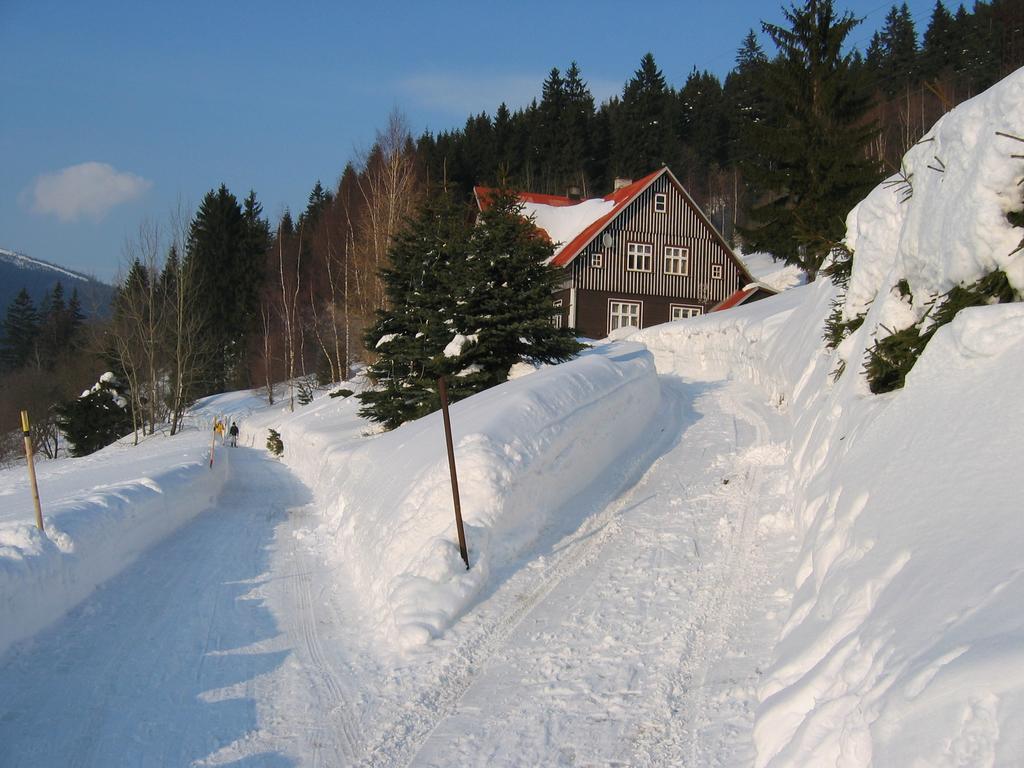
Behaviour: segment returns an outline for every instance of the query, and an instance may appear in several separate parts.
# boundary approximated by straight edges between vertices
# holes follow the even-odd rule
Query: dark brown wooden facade
[[[613,318],[613,312],[626,302],[633,313],[639,303],[639,326],[647,327],[690,315],[706,313],[752,279],[715,229],[666,168],[644,189],[637,194],[593,236],[565,267],[565,286],[553,296],[555,322],[575,329],[583,337],[604,338],[623,317]],[[630,242],[650,247],[650,270],[629,269]],[[666,248],[681,249],[671,252],[677,256],[685,252],[685,268],[680,275],[666,269]]]

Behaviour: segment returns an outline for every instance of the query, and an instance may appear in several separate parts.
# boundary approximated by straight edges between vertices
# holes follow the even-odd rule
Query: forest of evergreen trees
[[[850,48],[850,34],[859,21],[822,0],[791,6],[785,26],[762,25],[738,41],[735,65],[724,79],[696,69],[674,84],[648,52],[617,96],[597,105],[577,64],[551,69],[532,104],[514,111],[501,103],[494,112],[468,116],[463,128],[415,137],[401,114],[394,111],[366,154],[345,166],[335,186],[314,185],[304,210],[268,222],[254,191],[241,200],[223,185],[207,193],[195,213],[177,211],[164,226],[145,224],[125,250],[125,269],[110,319],[77,328],[57,356],[34,307],[10,306],[1,345],[6,410],[32,406],[41,425],[52,419],[52,403],[75,396],[108,369],[128,388],[133,428],[142,434],[166,423],[178,430],[185,407],[198,396],[227,388],[262,387],[272,398],[274,381],[342,381],[355,361],[371,358],[362,341],[387,303],[384,273],[395,237],[434,191],[444,187],[470,221],[472,187],[480,184],[564,195],[574,187],[583,197],[607,194],[616,177],[636,178],[667,164],[726,237],[798,262],[813,275],[842,232],[844,213],[876,182],[898,169],[901,156],[939,116],[1024,64],[1024,2],[1000,0],[951,9],[938,0],[927,20],[913,20],[906,5],[894,6],[864,52]],[[285,392],[290,402],[301,396],[301,387]],[[35,316],[28,334],[17,323]]]

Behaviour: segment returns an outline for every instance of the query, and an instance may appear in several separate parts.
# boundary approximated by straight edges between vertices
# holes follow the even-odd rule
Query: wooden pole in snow
[[[462,517],[451,428],[449,412],[449,407],[446,381],[444,377],[437,379],[442,409],[448,458],[454,503],[455,515],[461,556],[466,565],[466,569],[469,570],[469,564],[467,547]]]
[[[29,477],[34,501],[36,526],[40,531],[44,531],[40,500],[35,471],[30,429],[29,416],[27,410],[21,410],[21,419]]]

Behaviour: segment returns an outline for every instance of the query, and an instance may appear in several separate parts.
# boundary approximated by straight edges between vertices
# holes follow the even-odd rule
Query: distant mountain
[[[82,274],[17,252],[0,248],[0,320],[11,302],[23,287],[28,291],[37,307],[46,292],[51,290],[58,282],[62,283],[66,300],[71,297],[73,290],[77,289],[83,312],[86,316],[107,315],[114,292],[114,287]]]

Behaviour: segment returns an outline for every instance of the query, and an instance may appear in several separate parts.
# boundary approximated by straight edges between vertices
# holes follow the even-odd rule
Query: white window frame
[[[559,329],[563,328],[563,317],[561,313],[559,313],[551,316],[551,321],[554,328]]]
[[[557,299],[553,301],[553,307],[560,308],[563,306],[563,300],[561,299]]]
[[[653,209],[655,213],[667,213],[667,193],[655,193],[653,197]]]
[[[643,302],[638,300],[616,299],[608,299],[607,329],[609,333],[620,328],[634,325],[631,323],[623,323],[622,320],[636,318],[636,328],[641,328],[643,320]],[[623,312],[623,307],[635,307],[637,312]]]
[[[653,252],[653,245],[649,243],[637,242],[627,242],[627,271],[646,272],[652,272]],[[636,266],[639,262],[640,266]]]
[[[703,307],[695,305],[677,304],[670,304],[670,315],[669,320],[672,321],[700,316],[704,314]]]
[[[711,279],[719,280],[723,279],[723,265],[719,264],[712,264],[710,273]]]
[[[599,252],[591,254],[590,266],[595,269],[599,269],[603,268],[603,253]]]
[[[682,276],[689,276],[689,248],[680,246],[665,246],[663,254],[663,267],[665,275]],[[672,271],[669,269],[670,262],[678,261],[680,266],[680,271]],[[671,250],[679,253],[670,254]]]

